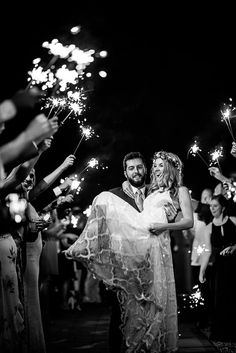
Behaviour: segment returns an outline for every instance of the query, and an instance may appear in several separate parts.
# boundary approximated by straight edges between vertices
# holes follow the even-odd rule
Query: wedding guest
[[[235,327],[236,307],[235,297],[236,295],[236,284],[232,270],[236,267],[236,217],[228,216],[227,211],[227,201],[224,196],[220,194],[221,195],[214,195],[210,203],[210,208],[213,218],[212,222],[208,224],[205,234],[205,239],[206,249],[203,254],[199,277],[199,282],[204,283],[206,279],[205,274],[209,261],[212,261],[212,274],[210,280],[212,284],[213,292],[213,306],[212,315],[211,334],[210,338],[215,341],[232,342],[236,342],[236,331]]]

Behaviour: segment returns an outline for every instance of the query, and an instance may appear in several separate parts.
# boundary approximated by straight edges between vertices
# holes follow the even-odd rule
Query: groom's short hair
[[[138,158],[142,160],[142,161],[146,168],[146,165],[145,160],[143,156],[140,152],[131,152],[127,154],[126,154],[124,158],[123,159],[123,168],[125,172],[127,166],[126,163],[129,160],[136,159]]]

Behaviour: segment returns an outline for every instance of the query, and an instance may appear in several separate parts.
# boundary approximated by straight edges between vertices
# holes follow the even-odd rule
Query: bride
[[[109,287],[117,291],[122,314],[122,324],[121,328],[125,342],[125,353],[142,352],[173,352],[177,350],[177,311],[175,287],[169,231],[179,229],[187,229],[193,227],[193,219],[191,201],[188,189],[182,185],[182,163],[178,156],[169,152],[160,151],[154,154],[151,172],[151,181],[148,192],[143,204],[143,211],[139,212],[127,202],[111,192],[107,191],[101,193],[95,197],[87,223],[80,237],[66,252],[66,256],[86,263],[89,270]],[[168,223],[165,210],[165,206],[167,202],[171,203],[180,213],[179,221],[172,223]]]

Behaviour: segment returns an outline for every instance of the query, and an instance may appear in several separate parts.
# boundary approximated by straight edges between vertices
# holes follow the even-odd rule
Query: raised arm
[[[233,157],[236,158],[236,142],[232,142],[232,147],[230,152]]]
[[[75,156],[73,155],[69,155],[63,162],[60,166],[55,169],[54,171],[44,178],[44,180],[49,186],[54,183],[59,176],[69,167],[73,165],[75,160]]]
[[[1,182],[0,195],[2,197],[13,191],[16,187],[22,183],[28,175],[30,171],[34,166],[38,159],[38,157],[36,157],[19,165],[13,169],[12,170],[8,176]]]
[[[40,97],[41,97],[45,94],[44,93],[36,87],[33,87],[28,90],[24,90],[22,89],[18,91],[10,98],[6,99],[0,103],[0,122],[3,123],[13,118],[17,115],[17,113],[26,111],[34,108]]]
[[[32,190],[30,193],[30,197],[31,201],[35,200],[38,196],[48,189],[56,180],[68,167],[73,165],[75,158],[75,156],[71,155],[69,155],[63,162],[59,167],[58,167],[51,173],[47,176],[42,179]],[[59,195],[61,193],[60,191]]]
[[[8,165],[17,160],[17,164],[21,163],[20,158],[24,158],[24,161],[36,156],[38,153],[37,145],[45,139],[53,135],[57,131],[58,127],[58,121],[57,117],[50,120],[47,119],[44,114],[41,114],[36,116],[33,120],[28,126],[25,131],[20,134],[17,138],[10,142],[4,145],[0,149],[0,157],[4,165]],[[34,148],[32,152],[31,151],[32,148]]]
[[[37,162],[43,152],[50,148],[51,143],[51,139],[45,139],[45,140],[41,142],[38,146],[38,152],[37,156],[21,164],[14,168],[6,178],[6,179],[2,181],[1,186],[0,193],[1,197],[12,191],[15,188],[21,183],[23,182]]]
[[[218,180],[223,183],[227,183],[231,184],[232,183],[230,179],[224,176],[221,172],[218,167],[213,167],[215,166],[208,168],[211,176],[212,176]]]
[[[212,229],[212,223],[208,224],[204,233],[204,250],[201,257],[201,264],[199,274],[199,279],[200,283],[204,283],[206,281],[205,276],[205,272],[209,262],[210,257],[212,250],[211,241],[210,241]]]

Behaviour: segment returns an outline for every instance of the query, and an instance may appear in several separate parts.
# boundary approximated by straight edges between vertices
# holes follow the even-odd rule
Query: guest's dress
[[[231,341],[236,342],[236,326],[235,322],[236,316],[236,282],[235,278],[236,260],[236,254],[225,256],[220,255],[220,252],[227,247],[236,244],[236,227],[229,217],[228,220],[221,226],[217,226],[212,222],[212,226],[211,242],[212,246],[212,259],[213,263],[212,272],[213,298],[213,309],[212,328],[211,337],[213,340],[226,342],[227,341]]]
[[[16,266],[17,252],[17,246],[11,234],[1,234],[0,237],[0,352],[9,353],[19,353],[23,352],[24,346],[24,320],[23,307],[19,297],[18,282]]]
[[[41,313],[39,293],[39,269],[40,257],[42,250],[42,242],[41,231],[34,234],[30,233],[26,234],[27,238],[26,247],[26,267],[23,278],[24,280],[24,290],[25,312],[26,329],[27,333],[28,351],[30,353],[42,353],[46,352],[45,343]],[[36,211],[33,206],[29,202],[27,211],[29,219],[32,222],[38,219],[39,217]]]
[[[151,234],[148,230],[150,223],[157,222],[167,222],[166,216],[163,205],[166,201],[173,202],[168,191],[160,192],[156,190],[144,200],[144,210],[140,213],[129,204],[111,192],[103,192],[94,199],[90,216],[84,230],[78,240],[66,251],[66,255],[85,262],[90,270],[97,278],[102,279],[108,287],[116,290],[122,313],[122,323],[121,328],[125,341],[125,353],[138,352],[148,352],[152,353],[163,352],[174,352],[177,348],[177,311],[175,286],[169,232],[165,231],[157,236]]]

